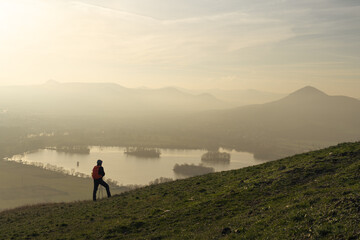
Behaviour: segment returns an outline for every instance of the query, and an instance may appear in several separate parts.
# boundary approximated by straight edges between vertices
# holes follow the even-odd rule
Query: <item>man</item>
[[[100,184],[106,188],[108,198],[109,197],[111,197],[109,186],[103,179],[103,178],[105,175],[104,168],[103,170],[102,164],[102,160],[99,159],[97,162],[97,166],[96,166],[93,168],[92,177],[94,180],[93,200],[94,201],[96,201],[96,195],[98,188],[99,184]]]

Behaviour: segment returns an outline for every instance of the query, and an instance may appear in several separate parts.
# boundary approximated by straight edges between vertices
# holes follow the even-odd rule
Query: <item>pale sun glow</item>
[[[218,0],[196,1],[125,0],[119,1],[81,0],[0,0],[0,85],[43,83],[52,78],[60,82],[115,82],[128,87],[137,87],[141,86],[156,87],[177,86],[187,88],[235,88],[246,89],[253,88],[267,91],[288,92],[306,85],[312,85],[330,93],[357,96],[360,85],[359,11],[360,5],[354,2],[325,0],[317,2],[286,1],[270,0],[263,4],[257,1],[246,0],[240,1],[224,0],[220,6]]]

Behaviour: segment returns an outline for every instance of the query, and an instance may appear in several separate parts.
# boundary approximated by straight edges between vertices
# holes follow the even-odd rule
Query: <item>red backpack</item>
[[[94,179],[99,179],[103,177],[99,174],[99,168],[102,166],[96,166],[93,168],[92,175],[93,180]]]

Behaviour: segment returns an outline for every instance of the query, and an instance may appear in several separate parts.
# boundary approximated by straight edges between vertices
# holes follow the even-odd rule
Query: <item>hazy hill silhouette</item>
[[[216,89],[194,90],[180,89],[183,91],[191,93],[208,93],[225,102],[227,102],[234,107],[243,106],[253,104],[261,104],[277,100],[287,95],[283,94],[268,92],[261,91],[253,89],[248,89],[244,90],[238,89],[230,90]]]
[[[314,140],[343,141],[358,137],[360,132],[360,101],[353,98],[342,96],[330,96],[315,88],[307,86],[297,91],[280,100],[274,102],[261,105],[254,105],[227,111],[225,117],[231,116],[241,122],[250,124],[255,127],[255,125],[262,129],[269,131],[279,137],[307,140]]]
[[[21,112],[32,113],[61,114],[90,115],[104,113],[119,114],[158,111],[194,111],[210,109],[218,109],[226,107],[228,105],[209,94],[204,94],[196,95],[182,92],[174,88],[150,89],[133,89],[123,87],[117,84],[109,83],[58,83],[54,81],[50,81],[42,85],[26,86],[0,87],[0,108]]]
[[[197,120],[198,124],[193,129],[201,129],[199,134],[203,134],[207,131],[207,138],[216,138],[218,142],[223,145],[232,145],[238,148],[254,152],[263,152],[262,156],[266,158],[267,152],[279,152],[270,158],[280,157],[314,148],[327,146],[344,141],[354,141],[359,139],[360,133],[360,101],[354,98],[342,96],[330,96],[323,92],[313,87],[308,86],[296,91],[277,101],[264,104],[250,105],[231,109],[206,112],[198,116]]]

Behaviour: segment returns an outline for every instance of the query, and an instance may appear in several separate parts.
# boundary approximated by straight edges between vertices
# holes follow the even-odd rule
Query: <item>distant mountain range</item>
[[[84,114],[88,115],[95,114],[119,114],[139,112],[164,111],[193,111],[226,108],[227,104],[221,101],[210,94],[191,94],[183,92],[175,88],[149,89],[134,89],[126,88],[116,84],[108,83],[59,83],[50,81],[43,85],[25,86],[0,87],[0,109],[5,109],[18,112],[48,114],[72,114],[79,115]]]
[[[234,106],[242,106],[254,104],[261,104],[281,99],[281,98],[286,96],[286,94],[275,93],[260,91],[252,89],[241,90],[237,89],[233,90],[211,89],[201,90],[194,90],[180,89],[180,90],[194,94],[198,94],[202,92],[204,93],[208,93],[223,101],[228,103]]]
[[[307,86],[277,101],[264,104],[252,105],[225,110],[213,111],[202,114],[199,118],[199,123],[198,127],[205,126],[212,131],[219,141],[223,141],[225,146],[228,144],[247,145],[252,141],[258,149],[260,143],[265,144],[264,148],[291,148],[295,149],[300,145],[312,147],[311,145],[319,147],[345,141],[354,141],[360,139],[360,101],[354,98],[342,96],[330,96],[313,87]],[[280,153],[279,156],[285,155]],[[290,153],[296,153],[296,151]]]
[[[0,116],[16,113],[37,116],[36,118],[25,117],[21,120],[17,120],[20,127],[25,123],[32,128],[43,129],[47,127],[48,131],[58,130],[59,126],[63,129],[75,129],[88,133],[87,137],[81,137],[78,144],[138,144],[168,147],[180,147],[211,148],[221,146],[254,153],[257,158],[273,159],[327,146],[341,142],[360,140],[360,100],[344,96],[331,96],[311,86],[305,87],[277,100],[262,104],[255,104],[230,108],[231,104],[220,100],[209,93],[201,94],[190,93],[174,88],[150,89],[129,89],[116,84],[78,83],[63,83],[49,82],[42,85],[32,86],[0,87]],[[8,116],[6,124],[17,125],[13,118]]]
[[[195,91],[171,87],[157,89],[143,88],[126,88],[114,83],[59,83],[55,81],[48,81],[47,83],[39,85],[0,87],[0,109],[18,112],[41,114],[72,114],[79,115],[84,114],[88,115],[95,114],[129,114],[143,112],[157,112],[161,111],[178,112],[188,112],[208,110],[223,109],[251,104],[256,104],[263,103],[279,99],[285,95],[258,91],[254,90],[220,90],[212,89]]]

